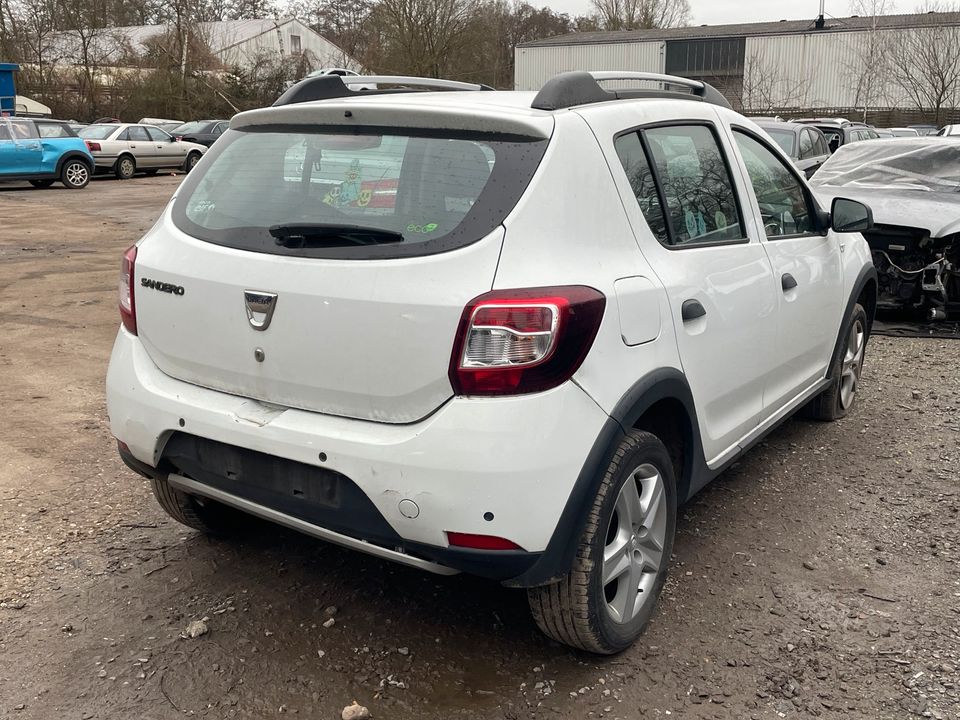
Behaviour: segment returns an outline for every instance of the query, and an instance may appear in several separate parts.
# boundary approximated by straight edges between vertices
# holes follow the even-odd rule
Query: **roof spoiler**
[[[469,91],[485,91],[494,89],[486,85],[439,79],[408,76],[356,76],[322,75],[303,79],[286,90],[272,105],[277,106],[321,100],[370,95],[415,92],[426,90]],[[382,89],[381,85],[394,86]],[[357,86],[367,86],[357,89],[352,89]]]
[[[657,73],[622,71],[571,71],[556,76],[543,85],[531,105],[532,109],[553,110],[620,99],[635,98],[669,98],[697,100],[728,108],[732,107],[726,98],[712,86],[701,81]],[[626,81],[657,82],[661,89],[604,90],[599,83],[605,81]],[[670,87],[685,88],[688,92],[670,91]]]

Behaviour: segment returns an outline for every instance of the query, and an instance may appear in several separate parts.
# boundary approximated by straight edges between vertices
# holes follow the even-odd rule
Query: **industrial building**
[[[534,91],[557,73],[572,70],[632,70],[672,74],[704,80],[716,86],[736,108],[754,112],[809,111],[820,109],[864,109],[917,108],[917,103],[884,69],[884,62],[906,33],[917,34],[934,42],[960,42],[960,12],[840,18],[821,17],[805,20],[608,32],[583,32],[548,38],[519,45],[515,52],[515,88]]]
[[[252,67],[265,60],[279,60],[289,57],[303,57],[310,68],[339,67],[360,70],[360,65],[336,45],[296,18],[278,19],[256,19],[203,22],[190,27],[190,33],[202,39],[222,67]],[[151,41],[173,31],[173,25],[147,25],[143,26],[125,26],[86,30],[82,36],[90,46],[86,54],[95,58],[99,66],[117,66],[129,61],[131,56],[145,56]],[[80,56],[81,34],[73,32],[62,32],[54,36],[47,54],[64,64]]]

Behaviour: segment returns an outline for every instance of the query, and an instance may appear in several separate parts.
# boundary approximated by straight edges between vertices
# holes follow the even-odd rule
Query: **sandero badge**
[[[141,277],[141,287],[151,288],[158,291],[180,296],[185,295],[185,290],[183,286],[158,281],[145,277]]]

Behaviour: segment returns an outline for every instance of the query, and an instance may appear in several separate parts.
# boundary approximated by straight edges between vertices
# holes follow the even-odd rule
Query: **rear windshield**
[[[172,127],[171,131],[175,134],[179,134],[200,133],[205,131],[207,127],[211,125],[211,121],[193,121]]]
[[[90,125],[83,128],[78,132],[78,135],[83,138],[90,139],[105,139],[117,130],[118,126],[115,124],[104,124],[102,125]]]
[[[795,133],[791,130],[786,131],[774,129],[764,128],[770,136],[780,147],[787,155],[792,157],[794,154],[794,149]]]
[[[521,196],[543,155],[547,141],[500,135],[376,130],[350,134],[336,128],[305,131],[303,127],[270,126],[228,131],[186,180],[173,208],[174,223],[183,231],[202,240],[239,249],[274,254],[362,259],[425,255],[461,247],[482,238],[499,225]],[[285,229],[314,227],[370,230],[368,234],[348,237],[302,236],[300,244],[281,241]]]

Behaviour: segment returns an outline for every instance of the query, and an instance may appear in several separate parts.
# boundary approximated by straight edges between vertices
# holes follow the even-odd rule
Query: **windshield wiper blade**
[[[269,232],[275,239],[277,245],[293,248],[346,245],[374,245],[401,242],[405,239],[401,233],[380,228],[341,224],[317,223],[276,225],[269,228]]]

